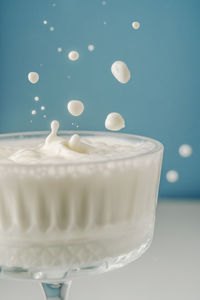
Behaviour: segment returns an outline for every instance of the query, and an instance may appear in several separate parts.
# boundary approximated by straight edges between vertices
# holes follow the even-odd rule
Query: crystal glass
[[[142,143],[152,146],[143,149],[138,153],[124,153],[122,157],[113,157],[89,162],[77,161],[69,163],[45,164],[25,164],[0,162],[0,277],[13,279],[34,280],[40,282],[45,299],[67,299],[71,281],[78,276],[95,274],[109,271],[123,266],[135,260],[147,250],[152,240],[154,228],[155,213],[162,160],[163,148],[162,144],[155,140],[134,135],[116,133],[77,131],[61,131],[59,135],[68,137],[77,132],[82,137],[114,137],[127,142]],[[16,143],[23,145],[31,144],[37,139],[44,140],[48,133],[44,132],[5,134],[0,135],[0,147],[12,146]]]

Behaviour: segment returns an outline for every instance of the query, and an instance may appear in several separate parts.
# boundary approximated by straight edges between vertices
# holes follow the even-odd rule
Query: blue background
[[[200,20],[199,16],[200,4],[199,0],[107,0],[104,6],[100,0],[57,0],[53,1],[43,0],[1,0],[0,11],[0,133],[18,131],[47,130],[51,120],[58,119],[61,124],[61,129],[75,129],[72,123],[79,124],[79,129],[98,130],[105,130],[104,121],[108,113],[115,111],[120,112],[126,121],[126,127],[122,132],[138,134],[155,138],[164,143],[165,151],[160,191],[160,196],[189,197],[200,197],[200,98],[199,85],[200,61],[199,57],[200,49]],[[112,75],[110,71],[111,64],[116,60],[122,60],[126,62],[132,74],[130,82],[124,85],[119,83]],[[66,109],[66,103],[72,99],[81,99],[85,105],[85,112],[78,118],[71,117]],[[178,149],[181,144],[190,144],[193,150],[192,156],[183,159],[178,153]],[[175,169],[179,174],[179,181],[170,184],[165,178],[166,172],[171,169]],[[37,71],[41,77],[37,84],[33,85],[27,80],[27,74],[32,71]],[[72,50],[77,50],[80,54],[80,59],[74,63],[68,60],[68,53]],[[134,21],[142,22],[139,30],[134,30],[130,24]],[[94,44],[95,48],[94,52],[88,52],[88,44]],[[40,109],[41,104],[47,108],[44,113]],[[35,116],[30,115],[33,109],[38,110]],[[34,101],[35,95],[40,97],[39,103]],[[63,51],[58,54],[57,47],[62,47]],[[49,30],[50,26],[55,27],[54,31]],[[48,21],[47,25],[42,24],[44,20]],[[43,118],[45,112],[47,118]]]

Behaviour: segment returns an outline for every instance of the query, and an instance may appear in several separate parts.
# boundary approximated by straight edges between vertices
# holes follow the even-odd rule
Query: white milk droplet
[[[37,96],[35,96],[34,99],[37,103],[39,101],[39,97]]]
[[[82,102],[78,100],[71,100],[70,102],[69,100],[67,107],[70,114],[74,116],[78,116],[81,115],[84,110],[84,106]]]
[[[47,20],[44,20],[43,23],[44,24],[46,25],[48,23]]]
[[[31,114],[34,115],[38,114],[37,113],[37,111],[36,110],[32,110]]]
[[[41,110],[45,110],[45,106],[41,106]]]
[[[46,115],[44,113],[43,118],[46,118]]]
[[[111,67],[111,71],[113,75],[119,82],[124,84],[128,82],[130,79],[131,75],[129,70],[126,64],[122,61],[115,61],[112,65]]]
[[[90,51],[94,51],[95,48],[94,45],[90,44],[89,46],[88,44],[88,50]]]
[[[28,75],[28,80],[33,84],[37,83],[39,79],[39,74],[36,72],[30,72]]]
[[[55,28],[52,26],[50,27],[50,31],[54,31]]]
[[[57,49],[58,52],[62,52],[62,48],[60,47],[58,48]]]
[[[57,134],[59,127],[59,122],[56,120],[55,120],[51,122],[51,133],[55,135],[57,135]]]
[[[78,60],[79,58],[79,53],[78,52],[73,50],[74,51],[70,51],[68,54],[68,56],[69,60],[74,61]]]
[[[104,25],[107,25],[107,23],[108,22],[104,21]]]
[[[180,156],[185,157],[183,158],[188,157],[192,154],[192,148],[191,146],[187,144],[184,144],[179,147],[179,152]]]
[[[105,121],[105,126],[108,130],[117,131],[125,127],[125,122],[123,118],[119,113],[114,112],[109,114],[108,115]]]
[[[167,181],[172,183],[177,181],[179,177],[179,176],[178,172],[174,170],[171,170],[167,172],[166,177]]]
[[[80,136],[78,134],[74,134],[73,137],[72,135],[68,143],[68,144],[71,149],[79,149],[80,147]]]
[[[138,30],[140,27],[140,23],[138,21],[134,21],[132,24],[133,29]]]

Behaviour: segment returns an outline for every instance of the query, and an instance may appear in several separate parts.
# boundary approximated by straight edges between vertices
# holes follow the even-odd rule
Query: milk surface
[[[71,162],[79,164],[81,162],[104,161],[110,159],[120,159],[137,156],[145,153],[154,149],[156,145],[152,142],[147,140],[130,140],[117,137],[95,136],[88,136],[81,137],[77,134],[75,134],[70,137],[58,136],[59,122],[54,120],[51,124],[51,132],[46,139],[24,139],[16,141],[12,140],[4,142],[0,142],[0,162],[21,163],[27,164],[41,163],[39,164],[52,163],[64,163]]]

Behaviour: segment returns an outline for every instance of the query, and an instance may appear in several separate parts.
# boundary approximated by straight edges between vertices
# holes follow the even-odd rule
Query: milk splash
[[[32,163],[39,162],[42,158],[45,162],[45,158],[46,159],[52,158],[52,161],[62,158],[66,158],[74,160],[78,155],[83,154],[90,154],[93,148],[87,144],[82,142],[79,135],[75,134],[69,138],[58,136],[59,122],[55,120],[51,122],[51,131],[45,140],[45,142],[35,147],[29,148],[24,148],[17,151],[10,156],[9,159],[16,162],[25,163]]]
[[[48,149],[48,152],[51,148],[51,145],[54,145],[53,146],[52,150],[54,147],[56,151],[58,150],[63,153],[65,153],[62,151],[66,151],[66,153],[70,150],[81,153],[89,153],[89,149],[90,147],[84,143],[81,142],[80,138],[81,137],[77,134],[72,135],[70,139],[67,142],[66,138],[58,136],[59,122],[56,120],[55,120],[51,122],[51,132],[47,137],[45,141],[44,147],[42,148],[47,149]]]

